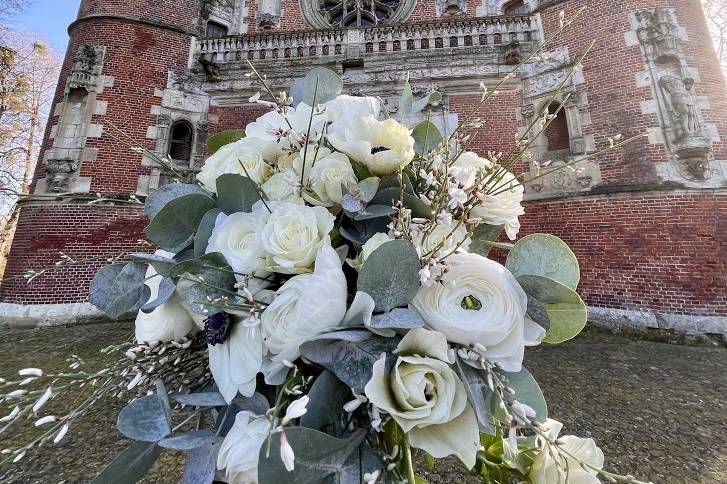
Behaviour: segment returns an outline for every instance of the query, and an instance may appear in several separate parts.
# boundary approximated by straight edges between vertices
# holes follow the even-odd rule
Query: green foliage
[[[148,238],[162,249],[175,253],[187,247],[192,241],[195,233],[202,219],[207,212],[215,208],[216,204],[214,200],[206,194],[192,193],[174,199],[167,202],[151,221],[144,231]]]
[[[493,415],[492,409],[488,401],[488,396],[494,395],[488,385],[486,375],[483,370],[479,370],[472,367],[457,357],[456,362],[456,368],[461,378],[468,396],[469,401],[475,411],[481,432],[493,434],[496,430],[495,425],[495,419]]]
[[[504,226],[497,226],[484,224],[480,224],[474,229],[470,246],[469,251],[480,255],[484,257],[488,256],[493,247],[493,242],[494,244],[504,231]]]
[[[96,274],[91,283],[89,301],[111,319],[117,319],[128,312],[137,310],[149,299],[150,289],[144,283],[146,268],[142,263],[131,262],[126,264],[115,264],[101,268]]]
[[[128,255],[128,257],[136,261],[141,261],[147,263],[152,266],[157,273],[165,277],[169,276],[169,270],[176,264],[173,260],[159,255],[142,253],[133,253]]]
[[[516,277],[523,275],[534,275],[546,277],[562,283],[575,291],[580,279],[580,268],[577,258],[566,244],[556,236],[545,234],[534,234],[526,237],[517,242],[508,255],[506,266]]]
[[[232,130],[228,130],[217,133],[209,137],[207,144],[208,151],[213,154],[224,146],[232,143],[244,138],[246,134],[244,129],[236,129]]]
[[[196,257],[200,257],[204,255],[207,247],[218,216],[222,211],[218,207],[207,212],[203,217],[193,239],[194,247],[194,253]]]
[[[365,292],[374,299],[377,311],[388,312],[395,308],[407,306],[414,298],[419,287],[419,271],[421,267],[418,253],[411,243],[405,240],[396,240],[383,244],[370,255],[362,267],[357,280],[357,290]]]
[[[194,430],[165,438],[159,441],[159,446],[170,449],[177,450],[189,450],[209,444],[214,444],[215,440],[215,433],[209,430],[203,429],[201,430]]]
[[[246,177],[238,174],[223,174],[217,178],[216,183],[218,196],[217,199],[217,204],[220,209],[227,214],[242,212],[251,212],[253,205],[260,200],[260,196],[257,185],[253,181]]]
[[[149,193],[145,202],[145,210],[148,218],[153,219],[166,204],[173,200],[189,194],[197,194],[206,195],[208,194],[204,189],[197,185],[177,183],[163,185],[163,186]]]
[[[348,414],[343,410],[344,405],[352,399],[351,388],[337,378],[333,372],[325,370],[314,382],[308,394],[310,398],[306,413],[300,418],[300,426],[324,432],[330,435],[341,435],[345,432],[348,419]]]
[[[402,330],[408,330],[423,327],[424,322],[418,313],[406,308],[395,308],[389,312],[373,316],[369,327],[374,329],[383,330],[387,329]]]
[[[520,372],[515,373],[501,372],[497,372],[504,383],[515,391],[515,395],[506,395],[505,398],[510,401],[516,400],[521,403],[530,406],[536,413],[535,419],[540,422],[545,422],[548,417],[548,413],[546,401],[540,388],[536,381],[529,371],[523,367]]]
[[[186,463],[183,475],[182,474],[181,484],[211,484],[214,480],[216,470],[217,457],[221,444],[219,440],[214,443],[207,443],[201,446],[191,449],[186,452]]]
[[[389,187],[381,189],[371,201],[372,204],[383,205],[395,205],[402,197],[404,204],[407,208],[411,209],[415,217],[428,218],[431,216],[431,208],[416,196],[404,190],[403,197],[399,187]]]
[[[306,76],[295,81],[291,88],[290,93],[294,101],[295,106],[302,102],[310,106],[317,104],[322,104],[331,100],[338,96],[343,91],[343,82],[337,74],[329,69],[319,67],[310,70]]]
[[[435,104],[441,101],[442,97],[441,93],[434,91],[420,99],[415,100],[411,85],[408,79],[406,80],[400,103],[400,112],[402,116],[419,113],[429,105],[431,104]]]
[[[166,437],[171,433],[171,428],[162,401],[158,395],[154,394],[137,399],[122,409],[118,417],[117,423],[117,427],[120,432],[127,437],[134,440],[148,442],[157,442]]]
[[[415,126],[411,134],[415,141],[414,149],[417,154],[423,157],[433,150],[442,143],[444,139],[441,133],[434,123],[426,119]]]
[[[133,484],[141,480],[151,468],[159,457],[161,450],[155,442],[134,442],[125,450],[116,457],[90,484]]]
[[[163,277],[159,285],[157,297],[152,301],[150,301],[141,306],[140,310],[145,313],[150,313],[163,304],[175,293],[176,287],[173,280],[169,277]]]

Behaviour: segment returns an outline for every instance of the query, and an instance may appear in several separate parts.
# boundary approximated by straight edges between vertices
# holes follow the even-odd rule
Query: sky
[[[12,21],[12,26],[23,31],[35,32],[46,38],[51,45],[61,51],[65,51],[68,39],[67,28],[69,24],[75,20],[78,10],[80,0],[30,0],[30,5],[28,9]]]

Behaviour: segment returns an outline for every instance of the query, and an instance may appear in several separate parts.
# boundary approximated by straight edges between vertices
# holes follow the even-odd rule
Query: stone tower
[[[84,0],[77,21],[70,27],[71,41],[33,190],[39,194],[69,193],[142,197],[168,181],[148,156],[131,150],[122,140],[125,134],[159,156],[170,155],[179,171],[192,174],[204,160],[207,134],[243,126],[263,112],[247,101],[259,87],[245,75],[248,59],[266,74],[274,89],[288,89],[293,79],[315,66],[326,66],[342,75],[348,94],[380,95],[388,112],[395,112],[406,75],[420,94],[436,89],[446,96],[432,114],[442,130],[450,131],[478,100],[480,81],[492,87],[560,27],[562,10],[567,18],[584,5],[588,10],[546,49],[543,60],[529,63],[514,77],[506,78],[493,102],[479,115],[485,122],[474,143],[475,151],[508,151],[561,85],[554,104],[561,112],[546,132],[532,141],[533,160],[519,166],[526,181],[527,210],[522,235],[543,230],[565,238],[582,261],[582,292],[594,321],[727,334],[727,147],[727,92],[698,0],[376,0],[146,0],[140,1]],[[146,222],[141,207],[127,203],[89,204],[48,200],[24,204],[5,278],[54,263],[60,250],[77,260],[132,249]],[[28,285],[21,279],[6,280],[1,289],[0,315],[32,317],[53,312],[59,320],[92,313],[85,301],[88,283],[102,260],[43,274]],[[621,149],[579,164],[578,169],[536,179],[539,163],[557,166],[599,151],[616,135],[629,136],[648,132],[648,136]],[[593,39],[597,43],[579,71],[569,79],[568,73]]]

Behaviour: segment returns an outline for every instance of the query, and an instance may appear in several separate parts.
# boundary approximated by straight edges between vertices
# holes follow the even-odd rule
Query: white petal
[[[435,458],[442,458],[452,455],[457,456],[465,465],[468,469],[472,469],[476,461],[476,455],[480,445],[479,429],[476,416],[469,403],[460,416],[447,423],[438,425],[432,425],[422,428],[415,427],[409,432],[408,437],[412,446],[423,450]]]

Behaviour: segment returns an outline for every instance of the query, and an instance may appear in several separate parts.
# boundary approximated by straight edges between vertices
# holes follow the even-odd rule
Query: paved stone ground
[[[606,454],[608,467],[659,483],[727,483],[727,349],[718,347],[692,347],[642,341],[589,330],[568,344],[528,349],[526,363],[541,384],[550,405],[550,415],[566,423],[565,432],[595,438]],[[73,432],[57,447],[49,448],[40,456],[31,455],[15,466],[0,469],[0,482],[10,484],[86,482],[126,444],[114,429],[115,416],[121,404],[108,401],[105,406],[73,427]],[[67,353],[74,352],[91,362],[98,358],[98,349],[132,335],[129,325],[100,325],[40,330],[0,330],[0,376],[12,375],[19,368],[27,366],[60,368]],[[450,462],[442,462],[434,471],[422,466],[421,474],[433,483],[478,482],[465,476]],[[166,454],[145,482],[173,483],[178,481],[180,470],[179,455]],[[0,449],[8,445],[7,437],[0,435]]]

